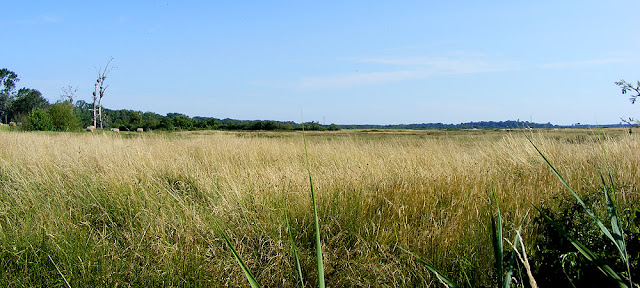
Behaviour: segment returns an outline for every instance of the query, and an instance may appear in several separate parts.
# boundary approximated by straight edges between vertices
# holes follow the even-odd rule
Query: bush
[[[49,109],[49,113],[51,117],[53,128],[58,131],[65,131],[76,130],[80,128],[81,124],[74,114],[73,110],[73,106],[68,102],[62,102],[51,105]]]
[[[330,131],[337,131],[341,130],[340,126],[337,125],[332,123],[333,124],[329,125],[327,129]]]
[[[24,126],[23,126],[25,130],[34,131],[32,130],[42,131],[53,130],[54,126],[50,114],[42,108],[36,108],[30,112],[27,118]]]

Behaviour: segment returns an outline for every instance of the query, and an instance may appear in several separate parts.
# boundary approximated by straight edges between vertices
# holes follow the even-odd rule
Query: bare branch
[[[98,123],[101,130],[103,127],[102,104],[102,99],[106,90],[110,86],[108,85],[105,86],[105,82],[107,78],[107,76],[114,68],[113,66],[109,67],[114,57],[111,57],[107,62],[104,69],[99,69],[97,79],[95,85],[95,89],[93,93],[94,105],[93,111],[94,115],[94,126],[96,126],[96,119]],[[97,108],[96,105],[96,100],[97,102]]]

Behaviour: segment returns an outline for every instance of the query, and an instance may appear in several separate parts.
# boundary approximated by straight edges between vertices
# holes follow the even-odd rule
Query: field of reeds
[[[291,229],[307,288],[317,286],[314,223],[302,134],[291,132],[203,132],[126,134],[100,133],[45,133],[0,131],[0,287],[243,287],[249,284],[221,235],[223,230],[263,287],[298,287],[299,282],[288,234]],[[494,191],[504,224],[505,238],[512,239],[513,229],[522,224],[522,237],[539,284],[554,280],[547,271],[562,273],[578,282],[591,268],[563,260],[575,256],[572,251],[549,254],[549,247],[557,241],[532,203],[565,223],[581,223],[579,218],[561,220],[572,211],[574,201],[525,136],[525,132],[580,196],[590,205],[601,207],[601,169],[612,175],[624,230],[632,241],[638,237],[640,170],[640,137],[625,130],[549,130],[541,131],[353,131],[306,133],[308,162],[317,200],[326,284],[331,287],[440,287],[438,279],[400,246],[415,253],[451,278],[474,287],[495,286],[494,264],[488,191]],[[580,224],[576,233],[598,245],[598,237],[588,225]],[[637,268],[638,250],[631,240],[628,249]]]

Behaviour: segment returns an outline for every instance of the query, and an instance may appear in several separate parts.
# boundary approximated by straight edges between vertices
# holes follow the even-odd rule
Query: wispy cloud
[[[638,62],[640,59],[636,58],[622,57],[617,57],[613,58],[607,58],[595,59],[576,61],[556,62],[552,63],[547,63],[540,65],[540,68],[549,69],[559,69],[581,67],[594,66],[601,65],[618,64],[623,63]]]
[[[63,21],[63,19],[59,16],[51,14],[45,14],[40,16],[40,21],[41,21],[45,23],[59,23]]]
[[[463,53],[459,52],[451,56],[443,57],[403,57],[395,56],[373,57],[358,57],[348,58],[347,61],[358,63],[379,65],[382,72],[356,73],[318,77],[306,77],[299,79],[297,87],[304,89],[337,88],[344,88],[354,86],[372,85],[386,83],[425,78],[440,75],[474,74],[507,71],[520,69],[520,66],[515,62],[496,60],[480,54]]]
[[[360,73],[353,73],[329,76],[311,77],[304,77],[298,80],[296,87],[302,89],[307,89],[340,88],[345,88],[354,86],[358,86],[378,84],[401,81],[405,80],[422,78],[426,75],[424,72],[415,70],[406,70],[402,71],[384,72]]]
[[[310,76],[302,77],[288,84],[265,81],[251,82],[255,85],[266,86],[274,88],[290,88],[307,90],[345,88],[359,86],[366,86],[420,79],[441,75],[450,75],[473,74],[509,71],[521,69],[520,65],[516,62],[490,58],[482,54],[477,54],[462,52],[457,52],[448,56],[434,57],[414,56],[408,57],[400,56],[353,57],[340,60],[358,64],[367,64],[369,72],[358,72],[321,76]]]
[[[485,73],[507,71],[520,69],[520,65],[517,62],[491,59],[482,55],[469,55],[465,54],[456,56],[442,57],[382,57],[360,58],[352,58],[353,61],[361,63],[368,63],[389,65],[411,67],[425,71],[425,75],[440,75]]]

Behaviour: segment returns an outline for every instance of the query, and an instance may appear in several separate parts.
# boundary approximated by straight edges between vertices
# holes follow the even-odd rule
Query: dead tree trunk
[[[93,94],[93,105],[91,109],[92,110],[93,118],[93,127],[96,127],[96,117],[97,115],[96,108],[98,85],[96,82],[95,87]],[[99,83],[99,80],[98,81]]]
[[[105,67],[101,72],[99,70],[97,81],[95,85],[95,89],[93,93],[93,98],[94,102],[93,111],[94,125],[96,128],[96,119],[99,125],[99,129],[103,129],[102,101],[105,92],[108,87],[105,83],[107,76],[111,70],[109,67],[110,63],[113,59],[112,57],[107,63]],[[98,102],[96,108],[96,101]]]

